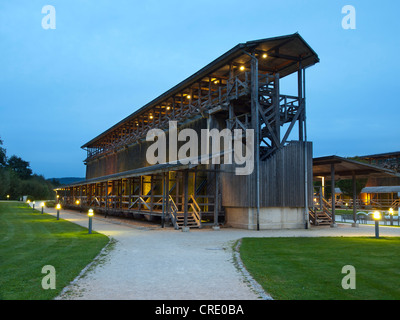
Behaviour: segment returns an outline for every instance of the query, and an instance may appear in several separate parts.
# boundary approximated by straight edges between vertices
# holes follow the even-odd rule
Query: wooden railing
[[[177,219],[178,209],[171,195],[169,195],[169,211],[171,219],[172,222],[175,229],[179,229],[179,227],[177,223]]]
[[[170,109],[165,115],[155,116],[152,121],[146,124],[140,124],[133,130],[126,130],[127,133],[121,135],[119,139],[112,142],[101,147],[91,147],[87,148],[87,161],[104,154],[110,153],[117,149],[136,142],[145,137],[147,133],[150,129],[156,128],[160,129],[167,128],[169,121],[173,120],[186,119],[207,112],[211,108],[229,103],[229,101],[248,94],[250,85],[250,72],[245,72],[231,78],[224,84],[220,84],[216,86],[212,85],[209,89],[208,94],[204,95],[198,94],[198,97],[189,99],[187,103],[175,104]],[[265,85],[266,78],[261,75],[259,82],[260,86]]]
[[[193,216],[199,226],[201,227],[201,210],[198,204],[192,194],[190,197],[190,198],[192,202],[190,202],[190,205],[193,211]]]

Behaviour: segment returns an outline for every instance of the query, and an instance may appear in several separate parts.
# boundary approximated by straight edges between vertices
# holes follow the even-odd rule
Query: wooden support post
[[[79,187],[79,195],[80,193],[79,198],[80,212],[82,211],[82,190],[83,186],[81,184]]]
[[[185,170],[183,174],[184,186],[184,226],[182,229],[182,231],[186,232],[190,230],[189,229],[187,226],[188,212],[188,183],[189,177],[188,170]]]
[[[320,211],[323,211],[323,201],[322,197],[323,199],[322,191],[323,187],[321,187],[323,186],[319,187],[319,199]]]
[[[167,188],[166,185],[166,172],[162,173],[162,185],[163,183],[162,192],[163,192],[162,199],[162,210],[161,223],[161,227],[164,228],[165,219],[166,205],[167,200],[166,199]]]
[[[302,74],[301,61],[300,63],[298,72],[298,95],[299,103],[298,101],[299,106],[299,110],[302,110],[301,106],[302,106]],[[302,114],[299,115],[298,122],[299,136],[299,140],[302,141],[304,140],[303,131],[303,110],[302,113]]]
[[[153,173],[150,177],[150,216],[153,210],[154,196],[153,188],[154,184],[154,176]]]
[[[119,209],[122,210],[123,206],[122,199],[123,201],[123,192],[124,194],[123,189],[124,191],[123,184],[123,179],[120,179],[119,187],[120,185],[120,187],[118,191],[119,195]]]
[[[142,197],[143,191],[143,176],[140,176],[139,179],[139,195],[137,196]],[[141,210],[141,201],[138,201],[138,209]]]
[[[132,194],[134,189],[133,182],[134,178],[129,178],[128,181],[128,186],[129,184],[128,190],[128,194],[129,198],[128,199],[128,203],[127,208],[129,209],[131,205],[132,201]]]
[[[166,190],[165,194],[166,204],[165,213],[166,211],[166,216],[169,217],[170,208],[169,207],[169,193],[170,189],[169,184],[169,177],[170,173],[168,171],[166,174]]]
[[[280,148],[280,98],[279,73],[275,73],[274,86],[274,96],[273,100],[274,106],[274,125],[273,127],[275,135],[277,139],[277,142],[272,141],[272,146],[276,148]]]
[[[353,171],[352,175],[353,197],[353,221],[352,225],[353,227],[357,227],[358,226],[357,221],[357,203],[356,205],[357,199],[356,181],[356,176],[354,172]]]
[[[114,199],[115,191],[115,184],[113,179],[111,182],[111,196],[110,194],[111,202],[111,208],[114,209],[115,207],[115,197]]]
[[[218,168],[219,167],[216,163],[215,168],[215,191],[214,210],[214,224],[213,229],[216,230],[220,230],[218,222],[219,208],[219,175]]]
[[[109,198],[108,185],[108,181],[106,181],[105,184],[105,188],[106,202],[106,206],[105,204],[106,208],[105,217],[107,217],[109,208]]]
[[[332,203],[331,207],[332,215],[332,222],[331,227],[336,227],[335,216],[335,197],[336,199],[335,190],[335,170],[333,162],[331,165],[331,189],[332,199],[331,203]]]
[[[254,164],[256,191],[256,227],[259,231],[259,219],[260,197],[260,177],[259,168],[260,154],[259,150],[260,144],[260,139],[259,116],[259,105],[258,82],[258,61],[255,56],[251,55],[251,125],[254,130]]]
[[[175,203],[179,206],[180,203],[180,207],[181,211],[183,211],[183,207],[182,200],[180,196],[180,183],[181,173],[177,171],[175,173],[176,188],[175,189]]]

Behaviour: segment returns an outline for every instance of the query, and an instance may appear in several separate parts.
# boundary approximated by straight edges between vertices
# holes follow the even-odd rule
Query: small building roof
[[[361,156],[358,158],[367,159],[385,159],[389,158],[400,157],[400,151],[395,151],[397,152],[390,152],[386,153],[374,154]]]
[[[379,186],[375,187],[364,187],[361,191],[361,193],[400,193],[400,186]]]
[[[333,156],[319,157],[313,159],[313,174],[314,178],[320,176],[324,176],[327,180],[331,180],[331,166],[333,163],[335,174],[335,179],[351,179],[354,173],[357,178],[366,178],[372,176],[376,176],[380,177],[384,176],[388,177],[395,177],[400,178],[400,174],[388,169],[365,163],[350,159],[344,158],[339,156],[331,155]]]

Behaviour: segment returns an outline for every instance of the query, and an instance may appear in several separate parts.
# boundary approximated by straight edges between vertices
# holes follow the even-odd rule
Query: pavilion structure
[[[353,222],[357,223],[357,210],[363,207],[357,197],[356,184],[357,179],[384,178],[400,178],[400,174],[390,169],[338,156],[333,155],[331,156],[319,157],[313,159],[313,173],[314,181],[331,181],[330,191],[331,195],[331,201],[326,200],[324,196],[323,183],[313,200],[315,205],[310,208],[310,217],[313,224],[319,225],[328,224],[334,226],[336,223],[335,211],[336,207],[335,202],[337,189],[334,183],[340,179],[351,179],[353,192],[351,204],[353,211]]]

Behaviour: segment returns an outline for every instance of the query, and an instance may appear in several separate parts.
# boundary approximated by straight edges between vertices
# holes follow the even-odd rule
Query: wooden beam
[[[335,223],[335,169],[334,164],[331,164],[331,189],[332,199],[331,203],[332,203],[331,207],[332,215],[332,224],[334,227]]]
[[[187,223],[188,221],[188,198],[189,200],[188,193],[188,186],[189,174],[188,170],[185,170],[183,174],[183,178],[184,182],[183,181],[184,187],[184,231],[188,231]]]

